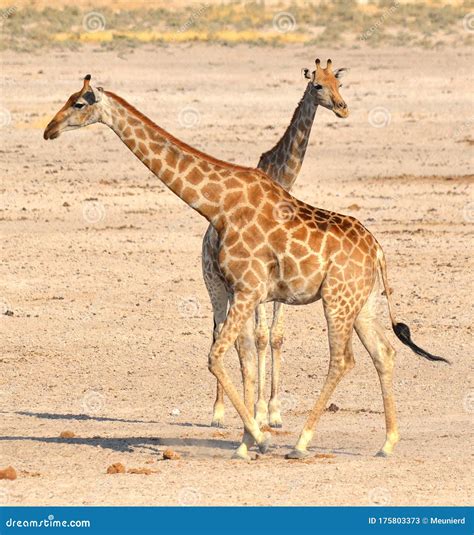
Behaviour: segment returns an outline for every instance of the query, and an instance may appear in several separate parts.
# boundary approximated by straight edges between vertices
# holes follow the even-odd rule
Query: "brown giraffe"
[[[108,125],[138,158],[170,189],[211,223],[220,237],[219,266],[232,298],[226,319],[209,353],[209,368],[219,382],[244,422],[244,437],[235,455],[248,460],[248,449],[256,442],[262,454],[268,451],[271,434],[262,432],[253,416],[255,375],[245,361],[241,361],[244,383],[244,400],[239,394],[223,365],[224,357],[259,304],[274,301],[296,305],[322,300],[328,327],[330,355],[329,371],[319,397],[310,413],[295,447],[288,458],[302,458],[308,455],[307,447],[312,437],[314,428],[337,384],[354,365],[351,340],[354,329],[373,359],[380,380],[386,419],[386,439],[380,454],[389,455],[399,438],[396,419],[392,382],[394,352],[376,318],[374,307],[377,273],[381,276],[393,329],[398,338],[420,355],[430,360],[447,360],[430,354],[413,343],[407,325],[395,321],[388,286],[384,254],[376,239],[357,219],[313,207],[295,198],[260,170],[231,164],[212,157],[180,141],[154,123],[120,97],[100,88],[92,88],[88,74],[81,90],[71,96],[45,129],[44,139],[56,139],[62,132],[99,122]],[[289,215],[284,218],[275,216],[283,210]]]
[[[333,71],[331,61],[327,61],[327,67],[323,70],[317,58],[315,71],[311,77],[308,69],[304,69],[305,77],[310,80],[291,120],[290,124],[281,138],[272,149],[261,155],[258,167],[289,192],[300,171],[305,155],[315,115],[319,105],[331,110],[339,117],[347,118],[349,111],[339,92],[341,85],[339,81],[347,69],[341,68]],[[258,358],[258,393],[255,411],[255,417],[260,426],[268,423],[271,427],[281,427],[282,421],[278,396],[282,345],[284,336],[282,303],[275,301],[273,309],[273,319],[270,332],[267,322],[265,305],[258,305],[256,313],[256,325],[255,334],[253,317],[245,326],[236,343],[237,352],[246,351],[253,353],[256,345]],[[203,239],[202,256],[203,277],[212,303],[214,321],[213,340],[214,342],[225,319],[230,298],[219,268],[218,256],[219,248],[219,237],[215,229],[210,224]],[[212,421],[211,425],[219,427],[224,426],[224,395],[222,387],[218,381]],[[266,352],[270,340],[272,360],[271,385],[271,395],[268,405],[265,398]],[[250,355],[244,359],[248,362],[254,362],[254,356]]]

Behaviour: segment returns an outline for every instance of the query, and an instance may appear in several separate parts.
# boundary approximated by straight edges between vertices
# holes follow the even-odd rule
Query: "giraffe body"
[[[283,136],[272,149],[262,154],[257,167],[288,191],[292,188],[301,168],[305,155],[314,119],[318,106],[322,105],[342,117],[347,117],[348,110],[339,93],[339,80],[346,69],[339,69],[334,72],[329,68],[317,68],[310,80],[287,128]],[[281,302],[275,302],[271,332],[268,327],[265,308],[262,304],[257,307],[256,314],[257,325],[254,333],[252,321],[239,336],[236,342],[236,349],[245,348],[250,352],[246,360],[250,362],[253,358],[253,346],[256,346],[258,357],[258,397],[255,409],[255,417],[260,425],[268,424],[273,427],[282,427],[282,421],[278,396],[282,346],[284,334],[283,322],[284,316]],[[231,298],[220,271],[218,259],[219,237],[216,230],[210,224],[203,239],[202,256],[203,277],[208,291],[213,309],[214,320],[213,339],[214,341],[226,317],[228,304]],[[222,387],[218,382],[212,425],[219,427],[224,424],[224,399]],[[271,346],[272,364],[271,396],[268,405],[265,398],[266,354],[269,341]],[[325,89],[322,93],[318,87]]]
[[[224,368],[224,356],[237,339],[258,305],[270,301],[304,305],[321,297],[327,322],[330,352],[329,372],[319,397],[309,415],[291,458],[305,457],[314,428],[338,382],[354,365],[351,343],[352,331],[357,332],[373,359],[380,379],[385,410],[387,434],[382,454],[390,454],[398,438],[392,384],[394,352],[384,337],[371,306],[377,270],[381,274],[395,333],[405,343],[421,355],[432,360],[443,360],[424,351],[412,342],[407,326],[395,322],[391,311],[384,255],[380,247],[367,229],[354,218],[315,208],[297,200],[260,170],[229,164],[205,154],[176,139],[118,96],[90,86],[90,76],[86,76],[82,90],[71,96],[45,129],[44,139],[55,139],[64,131],[101,121],[109,126],[138,158],[170,189],[211,223],[219,235],[218,266],[231,298],[226,318],[209,354],[209,368],[221,385],[242,419],[245,431],[242,442],[235,455],[248,459],[248,449],[256,442],[261,452],[268,451],[270,435],[262,432],[253,416],[255,375],[246,350],[241,353],[241,368],[244,381],[244,400],[239,394]]]

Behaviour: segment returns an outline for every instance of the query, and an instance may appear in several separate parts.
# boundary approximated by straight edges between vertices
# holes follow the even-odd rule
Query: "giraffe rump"
[[[437,356],[430,353],[426,351],[413,342],[409,328],[406,324],[399,322],[396,323],[392,323],[392,328],[395,334],[400,341],[404,344],[411,348],[413,352],[431,361],[440,361],[451,365],[451,362],[443,357]]]

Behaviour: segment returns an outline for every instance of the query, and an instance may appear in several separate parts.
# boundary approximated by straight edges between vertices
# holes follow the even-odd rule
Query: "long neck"
[[[295,111],[291,121],[283,136],[271,150],[262,154],[258,166],[274,180],[287,190],[291,189],[300,171],[305,155],[315,114],[318,106],[313,91],[313,85],[308,83],[306,90]]]
[[[165,185],[190,206],[200,213],[216,228],[220,227],[225,192],[221,182],[235,171],[248,169],[223,162],[192,148],[171,135],[115,94],[105,91],[106,102],[103,106],[102,121],[114,131],[124,143]]]

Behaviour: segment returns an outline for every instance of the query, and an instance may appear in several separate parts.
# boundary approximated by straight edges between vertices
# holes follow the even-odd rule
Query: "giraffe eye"
[[[318,84],[314,85],[314,86],[316,90],[320,90],[322,89],[322,85]]]
[[[75,103],[73,106],[74,108],[79,109],[83,108],[86,105],[82,103]]]

